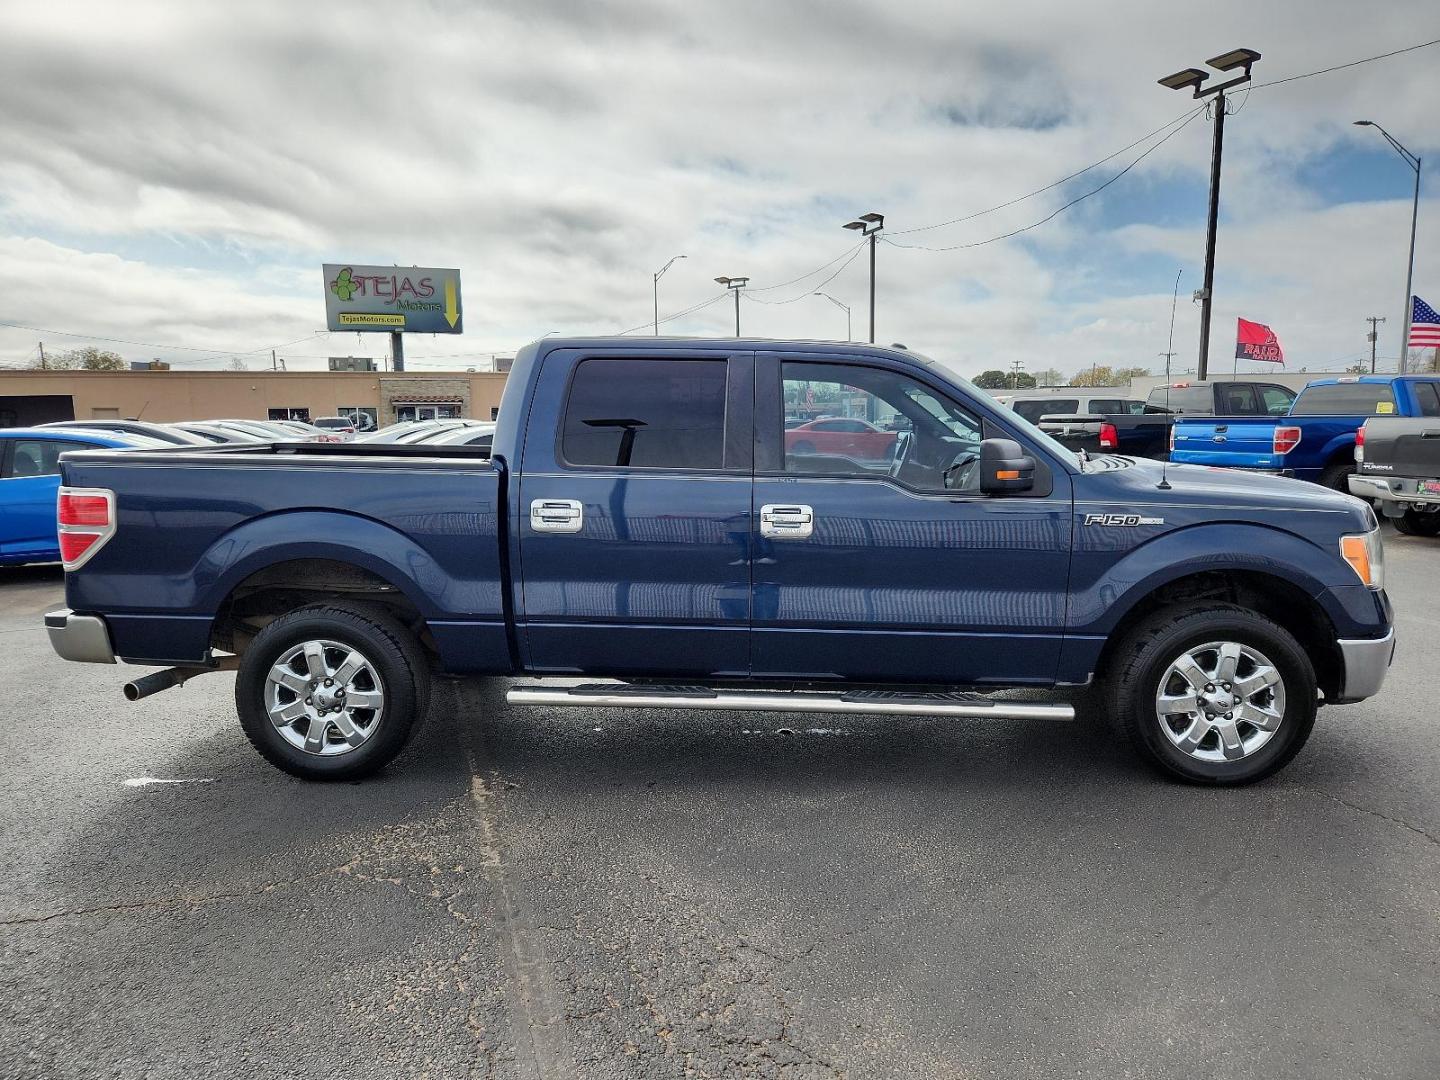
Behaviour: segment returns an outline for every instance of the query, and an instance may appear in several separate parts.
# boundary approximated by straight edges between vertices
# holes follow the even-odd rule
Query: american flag
[[[1440,316],[1434,308],[1417,296],[1412,296],[1412,318],[1408,346],[1423,348],[1435,347],[1440,348]]]

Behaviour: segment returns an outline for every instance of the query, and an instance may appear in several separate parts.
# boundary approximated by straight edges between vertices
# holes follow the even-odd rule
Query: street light
[[[875,340],[875,296],[876,246],[878,235],[884,226],[884,215],[874,212],[869,212],[846,224],[844,228],[858,231],[869,240],[870,279],[869,284],[869,341],[873,344]]]
[[[673,257],[662,267],[654,273],[652,282],[654,303],[654,335],[658,336],[659,315],[658,296],[658,281],[673,264],[677,260],[686,258],[686,255],[681,254]]]
[[[1187,68],[1158,80],[1159,84],[1173,90],[1193,89],[1193,98],[1200,99],[1214,94],[1215,102],[1204,277],[1202,288],[1195,293],[1202,305],[1197,378],[1207,378],[1213,290],[1213,281],[1226,102],[1225,91],[1250,81],[1252,65],[1261,58],[1261,53],[1250,49],[1238,48],[1205,61],[1210,68],[1224,72],[1240,69],[1240,74],[1219,85],[1204,90],[1203,86],[1210,74],[1198,68]]]
[[[851,327],[851,307],[826,293],[821,292],[817,292],[812,295],[825,298],[845,311],[847,319],[847,342],[853,341],[853,337]]]
[[[1414,258],[1422,159],[1409,151],[1379,124],[1369,120],[1354,121],[1355,126],[1375,127],[1415,172],[1414,196],[1412,206],[1412,216],[1403,313],[1403,325],[1398,373],[1404,374],[1407,370],[1410,330],[1413,313],[1413,303],[1412,294]]]
[[[740,337],[740,291],[748,282],[748,277],[729,277],[721,276],[713,279],[718,283],[733,291],[735,308],[735,337]]]

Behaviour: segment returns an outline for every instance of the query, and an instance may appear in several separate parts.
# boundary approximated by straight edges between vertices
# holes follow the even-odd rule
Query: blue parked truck
[[[1178,421],[1173,429],[1170,461],[1259,471],[1298,478],[1341,491],[1349,491],[1348,480],[1355,471],[1355,446],[1358,431],[1371,416],[1440,416],[1440,375],[1372,375],[1321,379],[1307,383],[1282,419],[1230,416]]]
[[[431,672],[531,677],[507,690],[512,704],[1065,720],[1075,713],[1064,701],[1002,700],[975,691],[1098,684],[1103,707],[1149,762],[1170,775],[1213,785],[1247,783],[1281,768],[1307,740],[1319,703],[1357,702],[1379,690],[1395,643],[1376,517],[1360,500],[1304,492],[1285,481],[1116,457],[1082,460],[948,370],[910,352],[857,345],[735,340],[549,338],[520,350],[507,385],[491,450],[443,445],[287,444],[151,451],[140,461],[102,451],[65,456],[60,527],[95,537],[67,577],[67,608],[45,616],[55,650],[69,660],[170,666],[126,686],[133,699],[218,668],[237,668],[235,700],[246,735],[275,766],[308,779],[371,774],[397,755],[426,711]],[[786,414],[793,409],[865,419],[865,438],[814,445],[787,437]]]

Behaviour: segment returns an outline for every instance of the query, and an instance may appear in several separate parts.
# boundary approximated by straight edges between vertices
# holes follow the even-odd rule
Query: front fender
[[[1085,547],[1077,546],[1074,558],[1067,634],[1107,637],[1143,599],[1170,582],[1202,572],[1254,572],[1281,579],[1317,600],[1337,627],[1353,626],[1355,619],[1333,590],[1359,584],[1339,556],[1296,534],[1276,527],[1249,523],[1209,523],[1183,527],[1148,540],[1119,556],[1104,543],[1129,530],[1113,530],[1106,536],[1085,538]]]

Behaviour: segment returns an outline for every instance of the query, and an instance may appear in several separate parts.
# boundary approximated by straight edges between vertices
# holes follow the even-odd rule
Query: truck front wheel
[[[274,620],[256,635],[243,655],[236,680],[236,703],[242,727],[252,744],[271,764],[297,777],[316,780],[357,779],[379,771],[400,753],[429,706],[429,669],[414,636],[383,610],[332,604],[303,607]]]
[[[1317,709],[1316,676],[1309,657],[1288,631],[1255,612],[1234,605],[1219,604],[1199,610],[1171,608],[1155,613],[1138,626],[1121,642],[1109,687],[1109,708],[1143,758],[1162,773],[1194,783],[1241,786],[1277,772],[1302,748],[1312,729]]]

